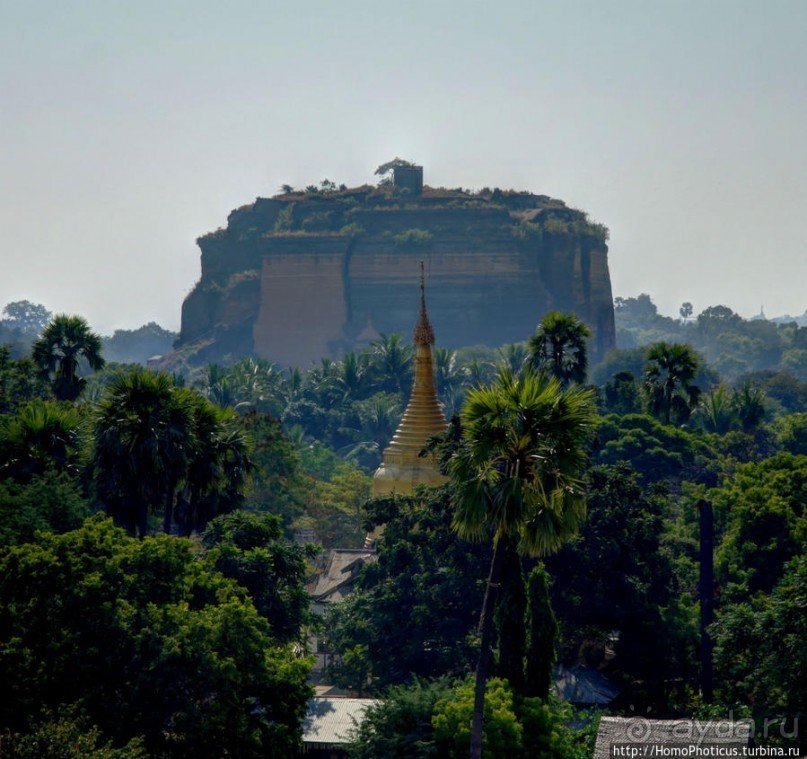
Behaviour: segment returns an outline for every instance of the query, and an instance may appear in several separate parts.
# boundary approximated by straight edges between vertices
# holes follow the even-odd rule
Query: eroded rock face
[[[307,368],[324,356],[335,358],[368,344],[382,333],[408,335],[417,318],[419,261],[425,261],[430,316],[441,347],[495,345],[526,340],[547,310],[573,311],[591,327],[590,358],[594,362],[616,343],[605,229],[557,200],[527,193],[468,193],[425,188],[421,197],[398,196],[369,186],[346,191],[312,195],[291,194],[257,201],[230,214],[227,227],[198,239],[202,254],[202,278],[183,304],[180,345],[198,344],[198,362],[238,359],[251,353],[283,365]]]

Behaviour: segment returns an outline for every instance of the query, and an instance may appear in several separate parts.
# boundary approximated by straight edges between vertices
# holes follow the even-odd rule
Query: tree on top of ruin
[[[392,181],[392,173],[396,167],[410,167],[416,165],[412,162],[397,157],[389,161],[378,166],[374,173],[376,175],[380,176],[379,186],[390,184]]]

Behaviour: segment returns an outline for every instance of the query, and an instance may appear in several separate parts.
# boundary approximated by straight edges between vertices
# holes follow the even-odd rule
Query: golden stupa
[[[440,486],[448,480],[440,473],[435,454],[420,456],[430,437],[445,432],[447,424],[437,398],[434,375],[432,347],[435,341],[434,333],[426,310],[423,262],[421,262],[421,303],[419,319],[414,332],[415,358],[415,369],[411,396],[401,421],[389,446],[384,450],[383,461],[375,473],[372,484],[372,496],[397,495],[411,494],[417,485]]]

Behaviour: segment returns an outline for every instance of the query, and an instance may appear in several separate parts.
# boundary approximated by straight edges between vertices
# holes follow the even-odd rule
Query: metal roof
[[[376,699],[331,697],[327,698],[313,698],[309,700],[307,714],[303,723],[303,743],[310,747],[322,747],[339,746],[349,742],[351,731],[355,730],[363,720],[365,711],[369,706],[379,703]]]
[[[651,744],[665,747],[716,746],[747,746],[752,733],[752,724],[750,720],[732,721],[699,721],[690,719],[664,720],[648,719],[636,716],[627,718],[613,717],[602,717],[599,724],[593,759],[609,759],[614,755],[613,746],[647,745]]]

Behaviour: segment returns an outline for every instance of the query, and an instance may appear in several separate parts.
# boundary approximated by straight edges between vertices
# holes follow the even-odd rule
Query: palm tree
[[[435,376],[435,384],[440,404],[446,417],[450,418],[458,413],[465,398],[466,390],[465,386],[466,376],[464,369],[458,362],[456,351],[443,348],[435,348],[433,352]]]
[[[467,386],[472,387],[480,387],[490,382],[495,375],[495,367],[493,363],[474,357],[467,362],[463,368],[463,372]]]
[[[55,396],[60,400],[75,401],[81,393],[87,381],[78,374],[80,360],[84,359],[92,370],[99,371],[105,363],[101,353],[102,348],[100,337],[91,331],[87,322],[81,317],[61,314],[56,316],[44,330],[41,337],[32,344],[32,358],[39,368],[43,377],[51,382]]]
[[[645,386],[650,412],[666,424],[673,422],[684,424],[697,406],[701,391],[693,382],[699,368],[700,360],[690,345],[660,342],[650,347],[646,355],[647,362],[644,374]]]
[[[504,556],[511,544],[520,552],[539,557],[551,553],[576,532],[585,512],[584,490],[581,475],[587,460],[587,444],[596,419],[592,391],[576,386],[564,389],[559,380],[527,370],[519,376],[504,368],[493,385],[471,390],[461,414],[463,431],[459,446],[448,462],[448,469],[455,486],[455,505],[454,528],[462,538],[478,540],[493,536],[494,550],[480,621],[481,645],[476,674],[476,685],[470,756],[481,757],[483,725],[483,706],[492,631],[492,614]]]
[[[131,531],[146,536],[149,514],[162,512],[163,532],[170,533],[176,524],[187,534],[202,529],[212,517],[234,508],[239,502],[248,472],[251,468],[245,434],[238,415],[232,410],[219,408],[194,390],[176,387],[168,375],[138,368],[116,376],[98,407],[94,466],[99,493],[110,512]]]
[[[511,343],[503,346],[498,349],[498,353],[502,364],[508,368],[514,373],[518,373],[529,362],[530,354],[525,343]]]
[[[141,367],[115,377],[98,408],[96,423],[96,442],[94,465],[100,495],[110,512],[132,532],[137,530],[141,538],[147,534],[149,513],[157,511],[172,499],[187,462],[184,443],[191,427],[187,408],[176,402],[173,383],[166,373],[151,373]]]
[[[728,389],[722,384],[709,392],[708,396],[700,398],[698,409],[698,415],[706,431],[722,435],[726,433],[734,427],[737,420],[737,416]]]
[[[213,364],[208,366],[205,380],[201,386],[202,393],[212,402],[219,406],[232,408],[242,413],[251,410],[267,412],[279,417],[283,407],[280,396],[284,378],[273,363],[265,360],[248,357],[226,368]]]
[[[765,392],[759,388],[752,387],[749,383],[745,383],[740,389],[736,390],[732,398],[732,404],[743,431],[749,433],[754,432],[762,422],[765,416]]]
[[[545,314],[538,326],[536,334],[529,339],[529,363],[535,370],[544,371],[560,380],[565,385],[572,383],[582,384],[585,380],[587,369],[587,353],[586,342],[590,334],[589,328],[572,313],[565,314],[557,311],[552,311]]]
[[[207,366],[204,389],[205,395],[214,403],[223,407],[233,407],[236,403],[231,380],[227,369],[223,369],[217,363],[212,363]]]
[[[372,469],[376,468],[381,460],[384,447],[389,444],[394,435],[401,417],[401,411],[395,394],[378,393],[365,400],[353,403],[355,415],[340,431],[354,442],[340,449],[339,453],[347,459],[353,459]]]
[[[354,400],[358,400],[364,397],[369,384],[368,380],[370,367],[369,354],[365,352],[358,354],[348,351],[342,359],[339,369],[339,374],[336,385],[340,393],[340,399],[342,403]]]
[[[320,359],[320,365],[309,370],[306,377],[309,393],[313,401],[323,408],[330,409],[338,402],[340,395],[339,383],[341,375],[341,364],[329,358],[325,357]]]
[[[371,343],[371,359],[373,370],[379,383],[379,390],[405,395],[409,391],[411,383],[411,369],[413,354],[412,346],[404,344],[400,336],[396,334],[386,335],[382,334],[379,339]]]
[[[190,535],[194,532],[201,532],[212,518],[232,510],[240,503],[247,476],[252,467],[246,435],[237,414],[232,410],[217,407],[198,394],[182,391],[182,403],[187,407],[190,419],[191,434],[187,441],[187,463],[182,487],[178,494],[176,520],[184,535]],[[166,515],[165,524],[166,533],[171,524]]]
[[[26,403],[15,414],[0,417],[0,478],[10,477],[16,481],[26,483],[50,469],[75,475],[78,471],[79,463],[81,421],[77,409],[69,405],[37,399]]]

